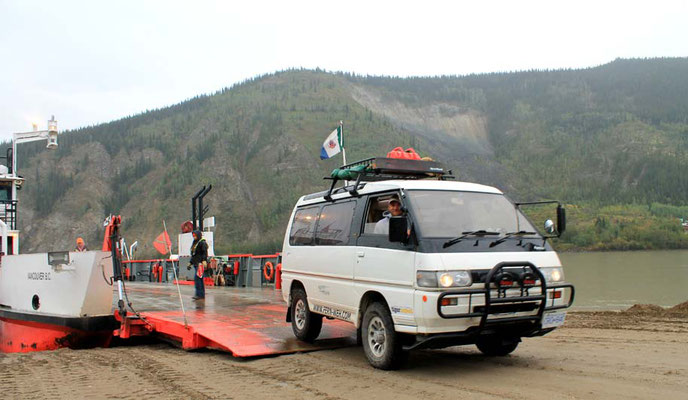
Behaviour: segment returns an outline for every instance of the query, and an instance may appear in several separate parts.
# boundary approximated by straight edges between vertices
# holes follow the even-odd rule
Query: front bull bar
[[[525,327],[517,328],[518,332],[511,332],[519,336],[536,336],[545,334],[555,328],[543,329],[541,323],[544,312],[571,307],[575,294],[575,287],[570,284],[563,284],[547,286],[545,278],[541,271],[529,262],[502,262],[494,266],[486,276],[484,288],[480,289],[466,289],[444,292],[437,299],[437,313],[443,318],[481,318],[479,326],[472,327],[462,332],[435,334],[421,338],[417,336],[415,342],[402,346],[405,351],[422,348],[435,348],[474,343],[479,336],[493,334],[500,329],[500,325],[513,327],[525,324]],[[539,280],[541,284],[524,284],[525,279],[518,279],[521,295],[516,297],[506,297],[506,290],[516,287],[501,288],[497,283],[498,298],[492,298],[491,291],[495,289],[491,287],[492,282],[495,277],[499,276],[503,269],[510,267],[523,267],[525,273],[526,266]],[[495,306],[505,304],[537,302],[538,312],[534,315],[500,318],[490,320],[488,317]],[[443,298],[452,295],[469,295],[468,313],[449,315],[442,313],[441,302]],[[562,289],[571,288],[569,301],[565,305],[547,306],[547,296],[548,290]],[[471,311],[473,295],[483,295],[485,299],[485,304],[481,312]],[[528,295],[529,288],[540,287],[541,291],[539,295]],[[504,297],[499,296],[503,293]]]
[[[490,270],[485,279],[484,289],[466,289],[444,292],[437,299],[437,313],[443,318],[481,318],[477,331],[482,331],[487,325],[517,322],[535,322],[540,323],[545,312],[561,309],[568,308],[572,305],[575,294],[575,287],[570,284],[561,284],[548,286],[545,278],[541,271],[533,264],[529,262],[503,262],[496,265]],[[526,284],[524,279],[517,279],[521,293],[519,297],[506,297],[506,290],[517,288],[512,286],[502,288],[497,281],[496,288],[492,288],[494,278],[500,276],[504,273],[504,269],[510,267],[523,267],[524,272],[521,276],[527,274],[526,268],[539,279],[540,284]],[[524,303],[526,302],[538,302],[537,313],[533,315],[500,318],[489,320],[489,315],[494,314],[493,309],[495,305],[506,304]],[[453,295],[469,295],[468,313],[446,315],[442,310],[441,302],[444,297]],[[548,290],[564,289],[565,287],[570,289],[569,301],[564,305],[556,305],[547,306],[547,298]],[[481,312],[471,311],[473,295],[483,295],[485,299],[485,304]],[[529,295],[528,290],[539,286],[541,290],[539,295]],[[491,292],[496,289],[498,294],[498,298],[493,298]]]

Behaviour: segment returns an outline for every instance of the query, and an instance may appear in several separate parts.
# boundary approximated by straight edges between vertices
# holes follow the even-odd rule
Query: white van
[[[557,225],[547,219],[544,233],[539,233],[519,208],[525,204],[512,203],[499,189],[477,184],[451,181],[440,163],[429,161],[374,158],[345,166],[333,172],[333,182],[329,191],[302,196],[296,204],[284,238],[282,266],[283,296],[288,305],[287,317],[297,338],[306,341],[315,340],[321,331],[323,316],[354,323],[370,364],[379,369],[398,368],[409,350],[474,344],[486,355],[506,355],[515,350],[521,338],[544,335],[564,323],[565,309],[573,303],[574,287],[565,283],[560,260],[546,239],[560,234],[565,228],[565,213],[560,204],[557,208]],[[335,190],[336,183],[343,179],[357,180],[352,184]]]

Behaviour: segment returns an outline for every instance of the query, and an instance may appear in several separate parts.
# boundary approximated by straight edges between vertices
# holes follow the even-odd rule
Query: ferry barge
[[[113,327],[118,326],[112,312],[113,286],[109,277],[112,273],[112,255],[110,251],[93,251],[81,252],[59,251],[30,254],[19,254],[19,230],[17,224],[18,192],[25,180],[17,174],[16,149],[17,144],[47,139],[47,149],[57,149],[57,122],[53,117],[48,123],[48,130],[14,133],[12,146],[6,152],[6,164],[0,166],[0,352],[22,352],[52,350],[62,347],[78,348],[83,347],[107,346],[111,340]]]

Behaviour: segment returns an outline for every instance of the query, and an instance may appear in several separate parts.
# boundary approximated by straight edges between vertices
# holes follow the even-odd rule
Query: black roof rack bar
[[[323,179],[325,179],[334,181],[333,182],[330,188],[322,197],[326,200],[331,202],[333,200],[331,196],[337,194],[341,193],[345,191],[357,197],[361,195],[357,192],[365,186],[366,182],[362,182],[357,179],[356,183],[353,185],[344,186],[337,188],[333,188],[340,179],[336,179],[327,177]],[[320,197],[314,194],[312,198]],[[305,199],[309,199],[308,197]]]
[[[358,188],[360,183],[363,176],[363,174],[358,174],[356,181],[352,188],[349,191],[349,192],[352,196],[359,197]]]
[[[355,184],[347,190],[353,196],[359,196],[358,190],[362,181],[398,180],[403,179],[409,180],[435,178],[440,180],[451,179],[455,177],[450,175],[451,171],[446,170],[443,165],[438,162],[422,160],[412,160],[380,157],[366,159],[341,166],[337,170],[344,170],[359,167],[357,171],[350,171],[356,175]],[[328,201],[333,201],[331,196],[335,192],[335,186],[342,178],[338,177],[335,169],[331,177],[324,177],[333,181],[327,193],[323,198]],[[366,167],[361,170],[361,166]],[[352,175],[351,180],[354,179]]]
[[[332,197],[331,196],[333,192],[335,186],[338,180],[339,179],[333,178],[329,178],[332,179],[332,183],[329,189],[327,194],[323,196],[324,199],[331,202],[332,201]]]
[[[356,166],[363,165],[370,166],[372,163],[376,158],[367,158],[369,159],[360,160],[356,162],[345,165],[343,165],[338,169],[343,169],[350,168]]]

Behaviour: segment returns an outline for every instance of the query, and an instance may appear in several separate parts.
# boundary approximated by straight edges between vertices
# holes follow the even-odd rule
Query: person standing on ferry
[[[76,246],[74,251],[79,252],[84,252],[88,251],[85,245],[84,239],[80,237],[79,236],[76,240]]]
[[[201,300],[205,298],[205,290],[203,278],[208,256],[207,252],[208,246],[205,240],[202,236],[202,232],[196,229],[192,234],[194,240],[192,244],[190,253],[192,255],[188,269],[193,266],[195,270],[194,278],[195,294],[192,298],[194,300]]]

